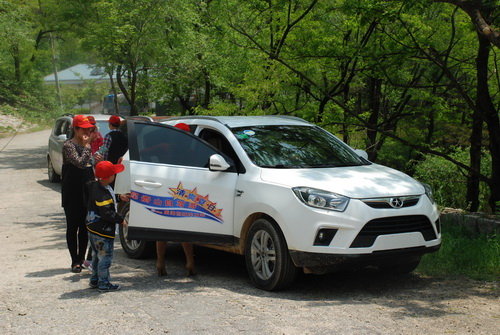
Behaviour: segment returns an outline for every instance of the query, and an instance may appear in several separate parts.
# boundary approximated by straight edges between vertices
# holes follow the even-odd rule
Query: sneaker
[[[96,281],[90,281],[89,283],[89,287],[92,289],[94,289],[98,288],[98,282]]]
[[[91,261],[85,260],[82,265],[84,269],[85,268],[88,269],[90,271],[94,270],[92,269],[92,265]]]
[[[71,270],[71,272],[75,273],[79,273],[83,270],[82,269],[80,264],[74,264],[76,265],[72,265]]]
[[[107,286],[103,287],[99,287],[99,292],[111,292],[120,290],[120,285],[117,285],[109,283]]]

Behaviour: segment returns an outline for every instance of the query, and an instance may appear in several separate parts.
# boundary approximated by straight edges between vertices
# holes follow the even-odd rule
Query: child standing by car
[[[117,201],[129,201],[129,195],[116,195],[110,185],[115,179],[115,175],[123,171],[125,167],[121,164],[114,164],[108,161],[101,161],[95,165],[95,175],[98,180],[90,184],[89,193],[88,211],[86,221],[89,238],[93,252],[92,259],[92,274],[89,284],[91,288],[98,288],[100,292],[118,291],[121,286],[110,283],[110,278],[109,269],[112,263],[115,232],[115,224],[127,225],[126,220],[117,213],[116,205]]]

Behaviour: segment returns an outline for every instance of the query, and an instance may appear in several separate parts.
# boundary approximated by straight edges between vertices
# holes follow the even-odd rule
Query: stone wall
[[[440,217],[441,224],[455,224],[466,228],[473,233],[480,234],[500,234],[500,217],[498,216],[489,215],[476,213],[470,213],[466,214],[462,213],[442,213]]]

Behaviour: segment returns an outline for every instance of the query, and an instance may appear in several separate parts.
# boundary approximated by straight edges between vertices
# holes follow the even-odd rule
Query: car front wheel
[[[285,239],[281,231],[272,223],[266,219],[262,218],[255,221],[252,225],[248,233],[248,237],[245,244],[245,257],[247,270],[254,285],[258,288],[270,291],[284,289],[292,284],[298,272],[290,257]]]
[[[133,240],[128,238],[128,226],[124,226],[120,224],[119,227],[119,232],[121,245],[127,256],[133,259],[142,259],[151,257],[154,253],[155,249],[155,243],[150,241],[137,240]],[[129,220],[130,208],[128,202],[120,211],[121,215],[128,221]]]

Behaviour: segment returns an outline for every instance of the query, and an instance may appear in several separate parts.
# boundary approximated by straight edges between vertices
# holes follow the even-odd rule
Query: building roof
[[[62,70],[57,73],[60,84],[82,84],[86,81],[90,80],[100,82],[105,82],[109,80],[106,73],[104,72],[103,68],[92,65],[86,64],[79,64],[63,70]],[[47,84],[55,84],[55,78],[54,74],[44,76],[44,82]]]

